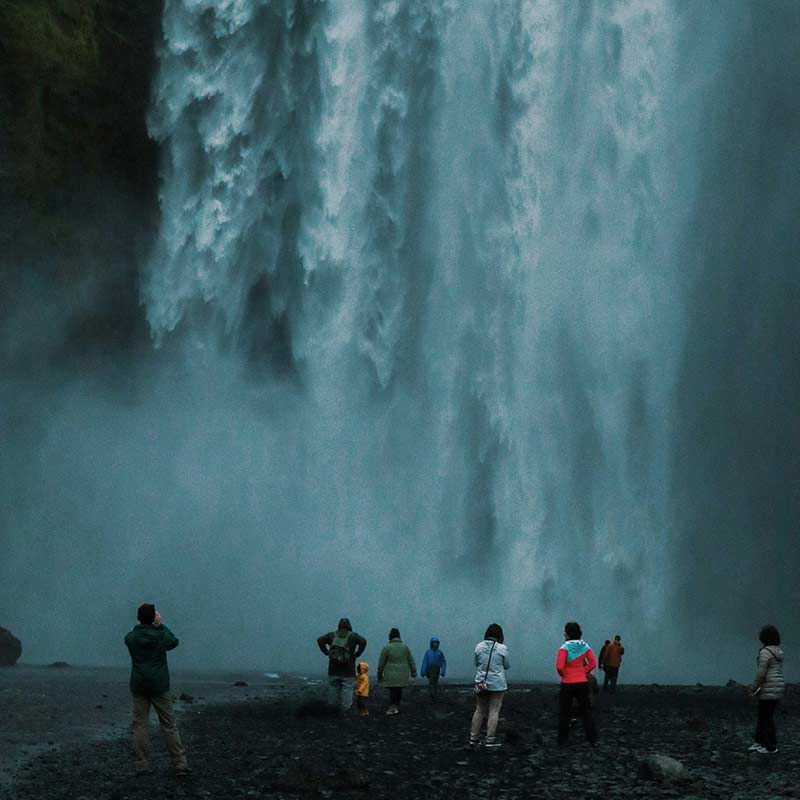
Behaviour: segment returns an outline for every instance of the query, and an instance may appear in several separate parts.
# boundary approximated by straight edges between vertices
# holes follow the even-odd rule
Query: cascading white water
[[[665,440],[670,397],[681,340],[682,287],[675,249],[691,187],[675,183],[681,144],[674,106],[677,11],[663,2],[575,4],[405,0],[348,3],[167,0],[165,42],[150,128],[163,146],[162,230],[142,290],[156,340],[179,327],[197,344],[224,328],[226,340],[269,371],[260,393],[282,392],[261,428],[263,450],[249,438],[246,459],[258,461],[259,487],[279,526],[251,522],[275,552],[283,570],[296,570],[324,606],[345,607],[356,585],[388,618],[421,618],[429,598],[451,618],[524,616],[558,628],[564,616],[580,616],[600,632],[617,623],[642,629],[662,612],[668,583]],[[598,599],[609,584],[617,587],[601,608],[573,602],[576,584]],[[499,579],[503,595],[484,613],[483,595]],[[389,597],[380,597],[384,580],[398,584]],[[332,570],[336,576],[359,575],[324,585]],[[469,622],[452,623],[468,637]]]

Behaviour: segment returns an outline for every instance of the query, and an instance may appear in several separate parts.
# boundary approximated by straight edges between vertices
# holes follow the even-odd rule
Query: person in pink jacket
[[[597,739],[590,700],[588,676],[596,668],[597,664],[592,648],[582,639],[582,630],[577,622],[572,621],[565,624],[564,635],[565,641],[559,649],[556,662],[556,669],[561,679],[559,702],[558,745],[563,746],[567,743],[570,717],[573,701],[576,700],[583,720],[586,739],[594,746]]]

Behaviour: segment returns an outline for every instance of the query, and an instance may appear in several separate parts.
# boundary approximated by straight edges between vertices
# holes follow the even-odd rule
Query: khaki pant
[[[470,740],[474,742],[479,740],[483,721],[488,715],[487,724],[487,739],[493,739],[495,735],[504,694],[504,691],[486,691],[476,695],[476,708],[472,720],[470,735]]]
[[[151,696],[145,695],[133,695],[133,719],[131,728],[134,752],[136,757],[136,764],[139,769],[147,767],[151,751],[151,747],[148,726],[149,711],[151,705],[155,708],[168,751],[174,768],[179,771],[188,769],[186,754],[179,735],[173,712],[171,699],[168,694]]]

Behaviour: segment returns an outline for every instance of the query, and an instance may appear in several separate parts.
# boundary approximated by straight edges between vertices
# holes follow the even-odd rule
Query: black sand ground
[[[572,731],[571,745],[561,751],[555,747],[556,687],[513,688],[506,696],[500,727],[505,746],[499,751],[468,752],[463,749],[474,699],[468,687],[449,687],[441,703],[432,707],[421,687],[408,692],[398,717],[384,717],[385,695],[379,689],[371,699],[372,713],[368,718],[338,718],[298,713],[303,707],[314,713],[315,689],[286,685],[250,694],[245,701],[214,705],[186,704],[179,720],[193,770],[190,779],[173,778],[157,733],[153,730],[156,757],[151,774],[135,774],[127,740],[115,738],[81,744],[74,742],[39,755],[18,770],[7,797],[17,800],[143,800],[147,798],[426,798],[685,798],[723,798],[727,800],[768,800],[800,796],[800,754],[796,746],[800,725],[795,691],[789,694],[778,714],[780,752],[775,755],[748,754],[755,710],[742,689],[695,687],[622,687],[616,697],[599,697],[596,710],[601,739],[594,750],[584,741],[579,727]],[[659,784],[636,777],[639,761],[653,752],[679,759],[692,773],[688,782]]]

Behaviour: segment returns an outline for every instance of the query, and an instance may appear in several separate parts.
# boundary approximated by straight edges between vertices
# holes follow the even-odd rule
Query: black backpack
[[[347,664],[351,659],[351,653],[348,645],[350,634],[343,636],[339,636],[335,634],[330,646],[328,654],[330,661],[336,664]]]

